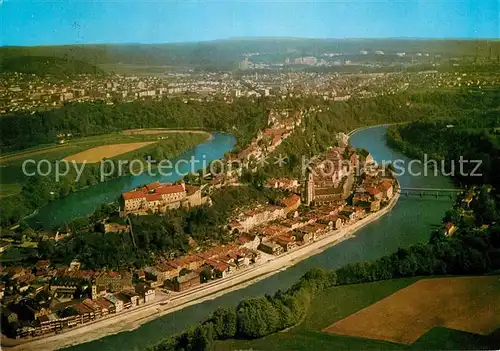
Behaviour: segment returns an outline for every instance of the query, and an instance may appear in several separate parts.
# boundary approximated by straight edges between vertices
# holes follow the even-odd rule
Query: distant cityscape
[[[158,99],[168,97],[183,97],[187,100],[210,100],[214,98],[222,98],[231,103],[233,98],[270,96],[283,99],[288,97],[321,96],[326,100],[342,101],[354,97],[372,97],[377,95],[394,94],[412,88],[437,88],[470,87],[480,88],[500,84],[500,76],[476,72],[470,74],[459,72],[448,72],[439,70],[443,65],[440,55],[435,55],[430,59],[428,53],[409,54],[401,52],[391,55],[407,61],[380,64],[365,60],[345,59],[346,55],[341,53],[323,53],[317,57],[309,56],[286,59],[284,63],[266,63],[259,59],[259,53],[243,54],[245,58],[238,63],[238,71],[204,72],[195,71],[155,73],[150,75],[126,74],[109,74],[101,76],[86,74],[76,75],[70,78],[42,77],[36,75],[16,72],[7,72],[0,74],[0,114],[26,112],[55,108],[71,102],[103,101],[112,104],[122,101],[129,102],[139,99]],[[321,69],[348,67],[355,68],[353,72],[308,71],[307,67]],[[421,58],[429,64],[417,72],[405,71]],[[356,57],[364,57],[370,55],[379,57],[386,55],[383,51],[377,50],[372,53],[361,51]],[[387,72],[362,72],[363,68],[379,68]],[[460,59],[450,59],[449,63],[453,67],[460,67]],[[398,69],[390,72],[390,67]]]

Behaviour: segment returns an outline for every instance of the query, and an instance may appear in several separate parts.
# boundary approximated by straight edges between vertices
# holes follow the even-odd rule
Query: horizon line
[[[342,38],[336,37],[326,37],[322,38],[318,37],[289,37],[285,36],[281,37],[277,36],[249,36],[245,37],[232,37],[207,40],[180,41],[160,42],[109,42],[105,43],[99,42],[75,43],[48,44],[32,45],[0,45],[0,48],[18,48],[41,47],[74,46],[107,46],[130,45],[171,45],[194,44],[211,43],[232,41],[245,40],[251,41],[254,40],[292,40],[331,41],[369,41],[392,40],[406,40],[410,41],[414,40],[431,41],[489,41],[500,42],[500,38],[476,37],[478,38],[466,37],[450,37],[444,38],[422,37],[346,37]]]

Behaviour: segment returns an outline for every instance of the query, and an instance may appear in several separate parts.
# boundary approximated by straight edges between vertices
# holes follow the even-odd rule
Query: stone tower
[[[314,180],[313,173],[309,172],[306,179],[305,186],[305,203],[308,207],[314,199]]]

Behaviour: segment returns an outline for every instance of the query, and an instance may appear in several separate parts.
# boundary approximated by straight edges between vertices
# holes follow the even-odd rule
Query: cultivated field
[[[93,163],[98,162],[106,158],[110,158],[136,150],[155,143],[155,141],[150,142],[145,142],[129,143],[106,145],[93,148],[65,157],[64,160],[77,162],[78,163]]]
[[[500,285],[499,276],[478,277],[440,278],[421,280],[335,323],[323,330],[325,332],[357,337],[381,340],[410,345],[435,326],[442,326],[452,329],[483,335],[488,335],[500,327]]]
[[[142,149],[138,152],[147,152],[159,146],[164,150],[168,158],[177,156],[189,148],[205,141],[210,138],[211,134],[201,131],[154,129],[138,129],[123,132],[78,138],[67,139],[65,144],[59,145],[48,144],[42,145],[14,153],[2,154],[0,158],[0,198],[20,193],[22,185],[26,178],[21,166],[27,160],[37,162],[41,160],[47,160],[51,162],[64,159],[80,162],[86,159],[88,163],[99,162],[104,158],[117,157],[130,160],[137,157],[136,149]],[[36,167],[31,163],[27,168],[30,173]],[[119,145],[126,145],[124,148]]]

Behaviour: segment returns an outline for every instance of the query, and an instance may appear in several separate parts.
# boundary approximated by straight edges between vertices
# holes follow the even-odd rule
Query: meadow
[[[156,130],[152,134],[142,133],[132,134],[124,132],[72,139],[68,138],[63,145],[43,145],[20,152],[3,155],[0,159],[0,197],[10,196],[19,193],[26,178],[22,169],[23,163],[27,160],[39,161],[46,160],[53,162],[64,159],[74,160],[80,162],[84,159],[88,159],[88,162],[97,162],[104,158],[129,160],[143,157],[146,153],[158,157],[168,158],[176,156],[190,148],[207,140],[209,134],[199,133],[181,132],[169,133],[166,129],[159,134]],[[32,165],[26,168],[31,172],[36,168]]]
[[[286,331],[275,333],[260,339],[250,340],[236,340],[216,341],[215,350],[219,351],[248,349],[259,350],[333,350],[337,349],[380,350],[423,350],[438,349],[442,350],[471,349],[486,349],[492,347],[492,337],[447,328],[440,326],[433,327],[422,335],[413,344],[404,344],[382,340],[371,339],[358,336],[351,336],[324,332],[323,330],[338,322],[353,316],[359,311],[375,306],[380,301],[418,282],[421,278],[402,278],[369,283],[340,286],[327,289],[317,294],[312,300],[305,318],[296,326]],[[481,292],[484,286],[491,285],[494,280],[497,284],[496,290],[500,290],[498,276],[487,278],[481,285],[474,281],[475,287],[471,291]],[[403,325],[409,329],[413,328],[413,320],[406,320]],[[449,303],[457,303],[456,298]],[[382,325],[383,319],[378,319]],[[463,299],[463,303],[470,301]]]

